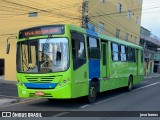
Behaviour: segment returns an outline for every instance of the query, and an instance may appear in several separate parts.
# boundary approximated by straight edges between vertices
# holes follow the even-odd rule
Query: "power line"
[[[9,33],[5,34],[0,34],[0,36],[5,36],[16,35],[18,33]]]
[[[114,36],[117,35],[114,33],[116,32],[111,29],[113,28],[111,28],[105,24],[104,25],[104,29],[103,29],[105,33],[109,33]],[[96,23],[92,21],[90,22],[95,24],[93,25],[97,25],[96,26],[98,29],[99,27],[98,23]],[[119,37],[122,39],[123,39],[121,36]],[[98,19],[102,19],[102,20],[104,19],[100,18]],[[109,25],[114,26],[112,24]],[[106,29],[107,28],[109,29]]]
[[[27,5],[23,5],[18,3],[14,3],[14,2],[9,2],[10,1],[4,0],[3,2],[9,3],[9,4],[12,4],[17,6],[21,6],[21,7],[29,8],[38,11],[38,12],[46,13],[47,14],[48,13],[48,14],[52,14],[52,13],[62,17],[70,17],[71,18],[71,16],[65,15],[64,14],[60,14],[60,13],[55,13],[56,12],[48,11],[48,10],[40,9],[35,7],[27,6]],[[74,18],[74,19],[77,19],[77,18]],[[72,17],[73,18],[73,17]]]
[[[20,8],[20,5],[22,9],[23,8],[24,8],[36,10],[42,13],[44,14],[42,15],[53,17],[55,16],[53,15],[57,13],[54,12],[50,9],[41,9],[34,7],[30,7],[29,5],[29,7],[26,5],[22,5],[22,7],[21,4],[16,4],[18,3],[13,4],[13,2],[9,2],[9,3],[8,2],[8,0],[4,0],[4,2],[6,2],[8,4],[11,4],[14,6],[19,6]],[[66,18],[70,16],[66,15],[62,14],[64,13],[58,13],[60,14],[56,14],[62,17],[65,17]],[[20,14],[7,14],[10,15],[14,15],[12,16],[20,15],[24,15],[29,13],[22,13]],[[81,20],[81,18],[79,17],[69,17],[72,19],[77,19]],[[59,11],[61,8],[62,7],[68,7],[66,6],[60,5],[61,7],[59,7]],[[116,15],[117,12],[113,14],[111,13],[109,14]],[[12,9],[14,9],[13,6]],[[103,15],[101,14],[100,14],[98,15]],[[35,1],[34,3],[36,3]],[[46,7],[48,7],[47,5]],[[12,12],[11,10],[10,12]],[[3,15],[5,15],[4,13]]]
[[[121,27],[122,29],[126,30],[126,31],[124,31],[122,30],[122,32],[126,33],[126,31],[130,31],[133,34],[133,33],[136,34],[136,36],[139,36],[138,34],[133,31],[132,30],[127,28],[127,27],[118,22],[119,22],[114,20],[113,18],[110,17],[110,16],[107,16],[108,17],[104,16],[106,19],[108,19],[108,21],[109,21],[114,24],[113,25],[114,27],[117,27],[115,24],[116,24]],[[101,13],[103,13],[102,11],[98,9],[98,11],[100,11]],[[100,13],[98,13],[99,15]],[[106,21],[105,19],[104,21]],[[111,19],[109,20],[109,19]]]
[[[128,11],[129,10],[133,11],[131,12],[136,12],[140,11],[141,13],[142,9],[143,11],[146,10],[152,10],[160,7],[160,5],[158,6],[156,6],[152,7],[152,6],[145,8],[141,9],[143,8],[138,7],[133,9],[129,9],[125,10],[120,12],[122,13],[117,12],[105,13],[103,14],[90,16],[91,18],[98,17],[108,16],[113,15],[120,15],[121,16],[127,13]]]

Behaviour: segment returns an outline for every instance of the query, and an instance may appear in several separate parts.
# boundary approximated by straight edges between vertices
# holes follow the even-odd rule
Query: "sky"
[[[143,0],[143,7],[142,11],[141,26],[142,26],[150,31],[151,31],[152,34],[160,38],[160,0]]]

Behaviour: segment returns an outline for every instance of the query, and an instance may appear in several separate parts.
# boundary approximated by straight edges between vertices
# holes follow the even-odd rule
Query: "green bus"
[[[24,98],[36,97],[41,98],[47,98],[48,100],[57,99],[65,99],[76,98],[84,96],[87,96],[88,101],[91,103],[95,101],[99,92],[110,90],[122,87],[125,87],[129,90],[131,90],[134,84],[140,83],[144,79],[143,66],[143,62],[142,47],[111,37],[88,30],[73,25],[67,24],[62,25],[53,25],[39,26],[26,29],[19,31],[17,42],[17,56],[16,54],[17,79],[18,93],[19,97]]]

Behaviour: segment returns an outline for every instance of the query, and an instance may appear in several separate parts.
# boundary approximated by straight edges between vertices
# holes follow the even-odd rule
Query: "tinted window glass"
[[[118,48],[118,44],[114,43],[112,43],[112,60],[114,61],[118,61],[119,59],[118,55],[119,49]]]
[[[88,50],[89,58],[94,59],[100,59],[100,50],[99,47],[100,49],[99,45],[99,41],[97,39],[90,37],[88,39]]]
[[[121,61],[126,61],[126,50],[124,45],[121,45]]]
[[[86,59],[85,44],[85,39],[83,35],[81,34],[75,33],[71,33],[72,37],[72,50],[73,64],[73,69],[75,70],[82,66],[82,65],[86,63]]]
[[[106,65],[106,44],[102,44],[102,48],[103,52],[102,50],[103,54],[103,65]]]

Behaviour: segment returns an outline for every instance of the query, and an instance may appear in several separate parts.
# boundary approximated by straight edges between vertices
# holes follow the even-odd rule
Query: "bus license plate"
[[[44,92],[35,92],[35,95],[38,96],[44,96]]]

